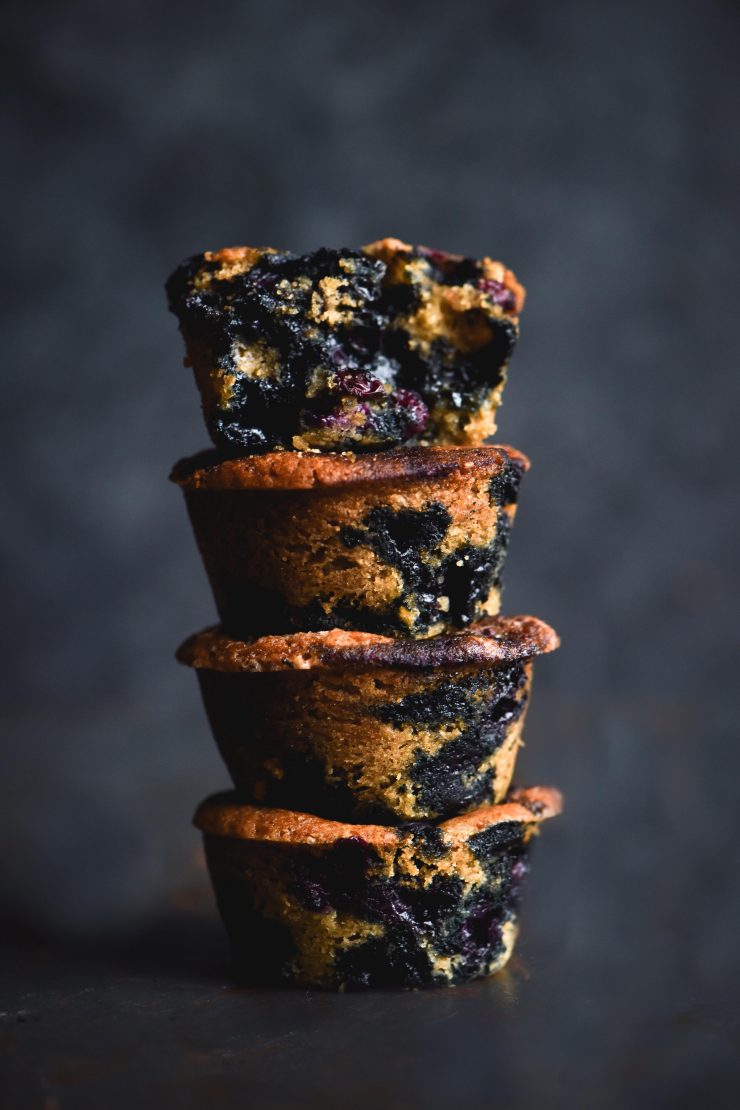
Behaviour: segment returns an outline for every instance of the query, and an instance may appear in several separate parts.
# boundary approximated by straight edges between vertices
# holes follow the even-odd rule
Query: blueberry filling
[[[443,505],[437,502],[429,502],[423,510],[402,509],[396,510],[383,506],[374,507],[364,519],[362,528],[347,527],[342,530],[341,537],[345,545],[350,548],[363,544],[370,546],[385,563],[395,567],[407,578],[413,579],[418,576],[421,553],[433,551],[441,544],[452,521],[451,515]]]
[[[331,909],[346,910],[364,898],[364,890],[369,878],[379,862],[379,857],[373,848],[358,836],[338,839],[330,851],[315,853],[296,853],[291,870],[290,892],[297,896],[307,908],[317,910]]]
[[[419,749],[408,771],[418,804],[428,811],[445,817],[488,800],[492,797],[495,771],[493,767],[482,767],[503,742],[509,729],[525,710],[526,699],[520,691],[526,677],[521,663],[497,670],[495,682],[485,673],[454,681],[443,680],[431,691],[409,695],[396,704],[380,707],[375,711],[378,718],[401,728],[414,724],[429,728],[441,727],[447,722],[463,722],[461,731],[431,754]]]
[[[516,821],[498,823],[473,836],[468,844],[483,866],[495,866],[498,862],[501,854],[512,850],[521,842],[523,829],[521,823]]]
[[[467,962],[482,963],[486,958],[488,953],[500,945],[502,920],[500,910],[495,905],[483,904],[474,907],[464,919],[460,928],[461,942],[461,950]]]
[[[399,985],[417,987],[429,986],[441,981],[462,982],[486,972],[503,950],[503,927],[515,912],[523,874],[526,870],[526,857],[520,841],[511,853],[503,851],[496,861],[489,861],[490,881],[474,887],[465,895],[461,881],[437,875],[428,887],[413,887],[400,880],[387,882],[381,892],[376,887],[365,901],[362,914],[383,924],[384,934],[338,954],[334,962],[337,979],[350,989]],[[434,954],[454,960],[448,969],[435,969]]]
[[[519,489],[522,478],[525,472],[523,463],[514,458],[509,457],[498,472],[491,479],[489,483],[489,496],[492,504],[503,506],[516,504],[518,500]]]
[[[414,632],[423,634],[443,618],[451,627],[464,627],[480,616],[479,606],[485,602],[493,588],[499,587],[509,539],[510,520],[503,508],[499,508],[496,533],[492,542],[485,546],[462,545],[446,556],[429,561],[423,558],[437,555],[453,519],[445,506],[431,501],[422,510],[375,508],[368,514],[360,528],[344,527],[339,535],[348,549],[363,545],[370,547],[384,563],[396,568],[402,580],[402,592],[394,612],[388,614],[387,623],[392,631],[408,631],[408,625],[399,611],[402,607],[413,614]],[[445,610],[440,607],[440,598],[447,598]]]
[[[511,697],[521,683],[523,672],[521,664],[514,664],[494,670],[480,670],[453,678],[442,678],[432,687],[407,695],[397,701],[375,707],[374,714],[378,719],[399,728],[414,725],[429,727],[440,727],[445,724],[467,718],[474,712],[481,694],[485,695],[485,701]]]
[[[516,307],[516,301],[513,294],[502,282],[490,279],[483,278],[478,281],[478,288],[490,296],[493,303],[499,305],[506,311],[513,312]]]

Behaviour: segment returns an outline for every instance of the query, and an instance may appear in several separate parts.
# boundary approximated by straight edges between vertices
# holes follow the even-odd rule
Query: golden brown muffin
[[[502,572],[521,479],[529,464],[527,458],[511,447],[409,448],[374,455],[278,453],[225,460],[206,454],[179,463],[171,476],[182,488],[223,627],[233,635],[245,638],[272,633],[347,628],[397,636],[423,637],[461,628],[499,610]]]
[[[201,805],[194,824],[204,832],[207,857],[219,909],[230,938],[237,974],[248,981],[281,982],[307,987],[338,989],[385,987],[413,988],[458,983],[498,971],[508,960],[516,938],[519,895],[528,870],[528,846],[541,821],[560,813],[563,799],[553,788],[538,787],[512,792],[506,804],[483,807],[440,824],[418,823],[398,828],[338,823],[303,813],[241,805],[234,795],[217,795]]]
[[[247,643],[232,640],[216,628],[189,639],[178,652],[180,661],[196,668],[214,737],[234,782],[245,800],[319,813],[326,817],[391,823],[448,816],[504,797],[511,780],[529,694],[533,658],[558,646],[556,634],[545,624],[532,617],[493,617],[462,633],[417,641],[401,641],[366,633],[335,631],[267,637]]]
[[[524,290],[510,270],[489,258],[477,260],[383,238],[359,250],[321,250],[302,256],[267,248],[236,247],[197,255],[184,262],[166,283],[170,309],[177,315],[202,399],[205,419],[215,445],[224,450],[254,452],[282,447],[303,450],[381,450],[406,442],[478,444],[495,431],[494,415],[504,386],[506,367],[516,343]]]

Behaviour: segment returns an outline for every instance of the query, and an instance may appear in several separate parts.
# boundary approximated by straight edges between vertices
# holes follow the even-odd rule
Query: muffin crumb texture
[[[268,248],[232,248],[193,256],[177,269],[166,284],[170,307],[178,318],[201,396],[207,425],[214,444],[225,450],[257,452],[283,448],[307,451],[382,450],[404,442],[478,444],[494,432],[507,366],[517,340],[524,290],[510,270],[488,257],[478,260],[384,238],[359,250],[320,250],[301,256]]]

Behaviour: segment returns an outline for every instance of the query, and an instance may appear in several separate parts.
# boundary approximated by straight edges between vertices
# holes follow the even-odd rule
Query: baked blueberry
[[[222,460],[213,452],[179,463],[172,476],[181,485],[224,630],[241,639],[267,634],[344,628],[418,638],[458,629],[499,611],[502,573],[521,480],[529,461],[512,447],[477,447],[414,447],[363,455],[280,452]]]
[[[478,444],[493,433],[507,366],[516,342],[524,290],[510,270],[487,257],[477,261],[384,238],[359,250],[320,250],[301,256],[268,248],[229,248],[192,257],[176,270],[167,283],[168,304],[178,318],[201,396],[208,429],[216,447],[233,453],[285,448],[328,450],[377,450],[408,442]]]
[[[439,824],[419,823],[393,828],[377,825],[343,824],[300,812],[244,805],[232,794],[218,795],[204,802],[195,816],[195,825],[202,830],[215,894],[231,943],[237,974],[248,982],[281,982],[300,986],[339,989],[386,987],[414,988],[459,983],[497,971],[509,960],[516,937],[519,900],[528,865],[528,847],[542,820],[559,814],[563,800],[553,788],[537,787],[512,792],[503,804],[482,807]]]
[[[234,640],[214,628],[189,639],[178,652],[179,661],[196,668],[212,732],[236,787],[248,802],[286,807],[342,820],[392,823],[448,817],[503,798],[509,787],[522,735],[535,656],[555,649],[559,641],[550,627],[533,617],[492,617],[463,632],[421,640],[404,640],[339,630],[265,637],[249,642]]]

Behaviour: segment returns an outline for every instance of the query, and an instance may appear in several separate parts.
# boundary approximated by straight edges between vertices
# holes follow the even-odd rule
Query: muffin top
[[[321,249],[302,256],[270,248],[236,247],[197,254],[180,265],[167,282],[168,305],[178,319],[200,390],[210,436],[220,450],[259,452],[281,447],[299,450],[383,450],[414,439],[426,443],[480,443],[495,431],[493,416],[517,337],[525,291],[508,268],[488,257],[474,259],[386,238],[359,249]]]
[[[316,668],[337,669],[397,668],[404,669],[457,667],[472,664],[496,666],[550,652],[559,646],[558,636],[550,626],[537,618],[529,616],[488,617],[463,631],[422,640],[401,640],[375,634],[335,629],[324,632],[303,632],[280,636],[272,635],[249,641],[240,641],[227,636],[216,626],[188,638],[178,650],[176,659],[189,666],[228,673],[300,670]]]
[[[477,447],[406,447],[373,454],[298,452],[277,452],[224,459],[217,451],[207,451],[178,462],[170,475],[171,479],[186,490],[265,489],[285,490],[321,488],[347,485],[434,479],[442,480],[461,471],[474,471],[492,478],[498,476],[516,487],[521,477],[530,468],[529,458],[514,448],[503,444]]]
[[[254,806],[240,803],[236,792],[225,792],[210,797],[199,806],[194,818],[194,825],[204,832],[216,836],[263,842],[313,846],[331,845],[340,840],[357,838],[376,849],[403,845],[420,823],[416,823],[410,827],[344,823],[290,810]],[[473,837],[498,824],[514,822],[527,826],[536,826],[542,821],[557,815],[562,811],[562,795],[553,787],[536,786],[512,791],[503,804],[481,806],[470,812],[429,826],[439,829],[448,845],[465,844]]]

